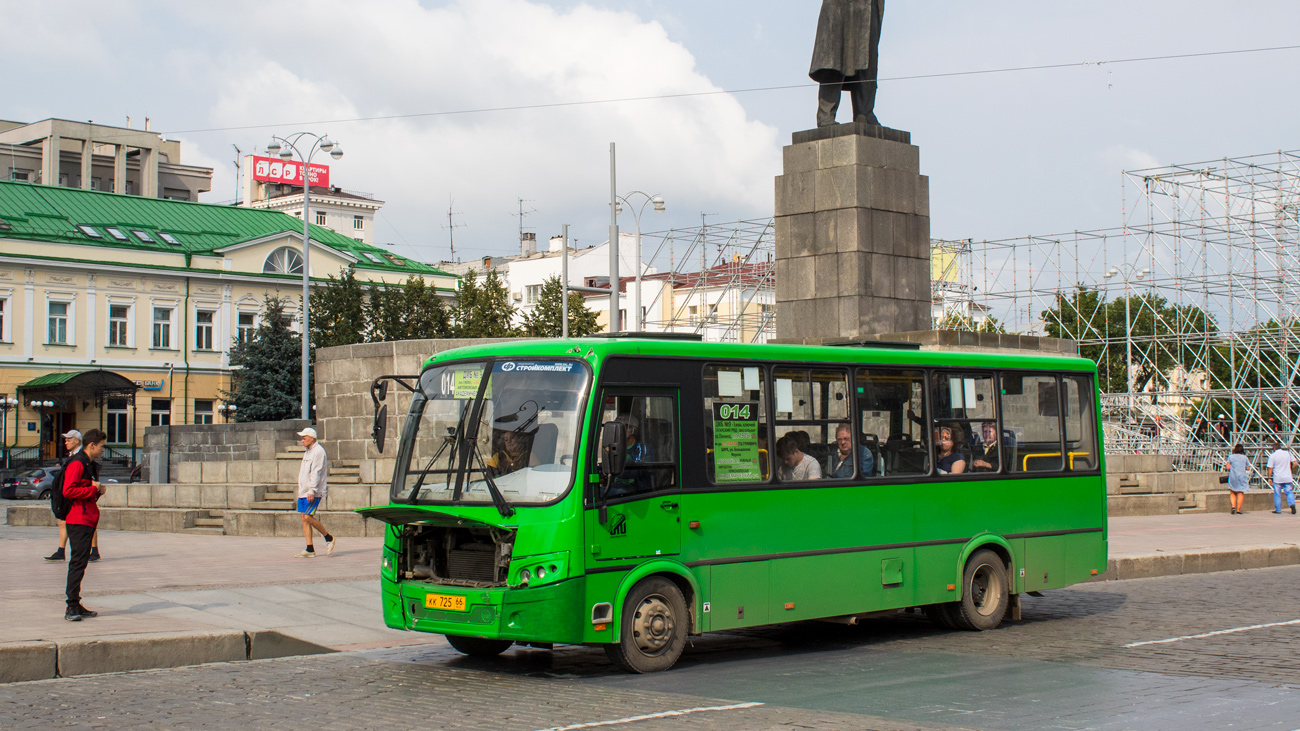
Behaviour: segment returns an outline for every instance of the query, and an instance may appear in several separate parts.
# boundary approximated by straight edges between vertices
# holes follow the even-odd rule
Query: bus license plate
[[[466,598],[463,596],[436,594],[426,594],[425,604],[426,608],[446,611],[453,611],[462,612],[467,611]]]

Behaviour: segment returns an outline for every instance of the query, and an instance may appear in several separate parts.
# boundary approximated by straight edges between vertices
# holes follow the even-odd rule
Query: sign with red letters
[[[259,181],[302,186],[302,163],[295,161],[284,161],[274,158],[252,156],[253,167],[252,174],[254,180]],[[310,184],[315,187],[329,187],[329,167],[325,165],[311,164],[310,169]]]

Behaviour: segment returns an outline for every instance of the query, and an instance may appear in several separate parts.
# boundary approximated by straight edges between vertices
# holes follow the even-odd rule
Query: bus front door
[[[601,522],[599,508],[588,511],[588,531],[593,557],[597,563],[646,557],[676,555],[680,552],[681,536],[678,455],[678,391],[670,388],[619,388],[604,390],[601,424],[616,421],[624,422],[628,434],[627,465],[623,474],[609,479],[604,487],[605,521]]]

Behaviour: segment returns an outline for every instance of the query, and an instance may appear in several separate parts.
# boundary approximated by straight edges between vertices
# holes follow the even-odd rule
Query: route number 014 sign
[[[761,480],[759,456],[759,404],[755,402],[737,403],[713,403],[713,436],[715,483],[757,482]]]

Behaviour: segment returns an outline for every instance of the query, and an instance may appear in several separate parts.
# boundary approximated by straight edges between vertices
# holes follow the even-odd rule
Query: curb
[[[1105,573],[1091,579],[1090,582],[1148,578],[1296,565],[1300,564],[1300,546],[1291,545],[1279,547],[1260,547],[1235,550],[1182,553],[1160,553],[1109,559]]]
[[[178,667],[218,662],[234,662],[316,654],[333,653],[332,649],[317,645],[273,631],[214,631],[195,633],[163,633],[127,634],[103,638],[80,638],[64,640],[0,643],[0,684],[85,675]]]

